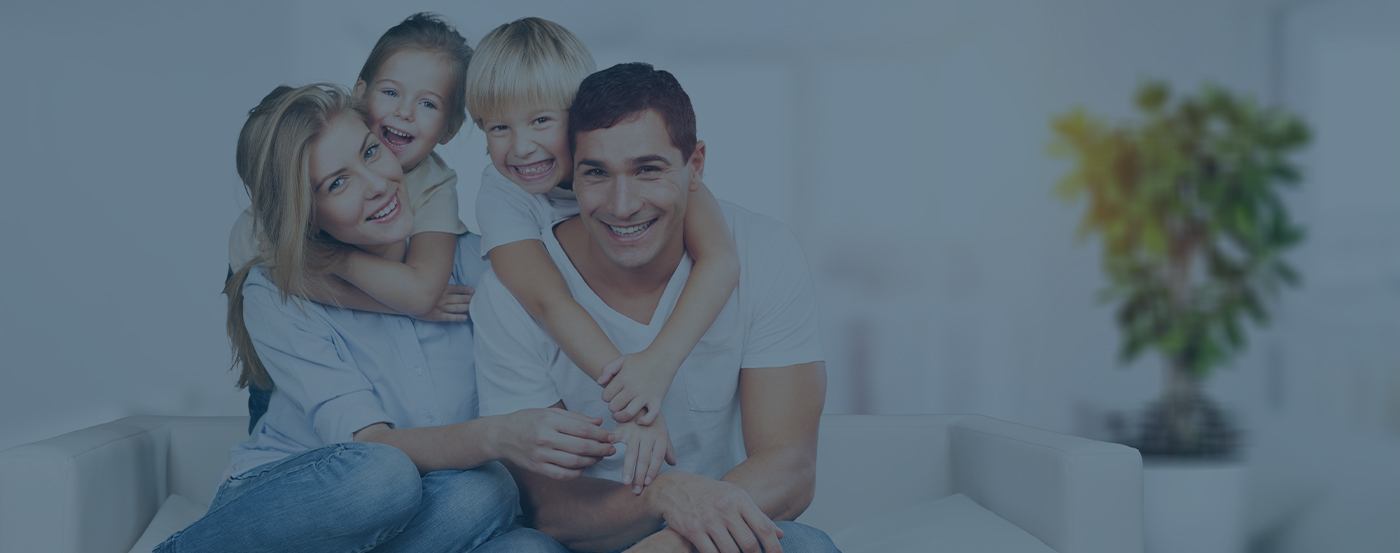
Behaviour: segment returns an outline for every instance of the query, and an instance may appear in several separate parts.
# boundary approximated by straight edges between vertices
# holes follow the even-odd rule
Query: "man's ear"
[[[363,101],[363,95],[367,87],[367,83],[363,80],[357,80],[357,81],[352,90],[352,97],[359,101]]]
[[[696,190],[703,179],[706,150],[704,141],[697,141],[694,149],[687,163],[692,171],[692,176],[690,186],[690,190]]]

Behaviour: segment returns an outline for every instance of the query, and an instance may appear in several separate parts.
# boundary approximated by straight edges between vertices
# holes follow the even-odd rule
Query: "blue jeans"
[[[468,471],[444,470],[421,475],[404,452],[383,444],[346,443],[327,446],[253,469],[226,481],[217,492],[206,515],[155,548],[156,553],[220,551],[225,552],[285,551],[308,552],[466,552],[511,528],[519,505],[516,484],[503,466],[495,462]]]

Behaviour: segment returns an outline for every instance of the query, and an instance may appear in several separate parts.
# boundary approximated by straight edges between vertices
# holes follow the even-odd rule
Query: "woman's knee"
[[[457,526],[462,530],[490,535],[509,526],[513,522],[518,510],[519,495],[516,485],[509,473],[501,464],[492,462],[472,470],[433,473],[425,477],[423,508],[436,510],[434,518],[446,518],[445,523]]]
[[[423,491],[422,481],[416,466],[408,456],[397,448],[381,443],[343,443],[338,454],[327,460],[327,469],[333,473],[331,484],[335,491],[345,496],[337,510],[342,509],[337,515],[343,517],[344,523],[360,527],[378,527],[401,526],[414,516],[421,504]]]

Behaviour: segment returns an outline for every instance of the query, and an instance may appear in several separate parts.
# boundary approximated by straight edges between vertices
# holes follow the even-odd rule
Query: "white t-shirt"
[[[492,164],[483,169],[481,184],[476,201],[476,213],[482,236],[482,255],[486,256],[491,250],[498,246],[528,239],[540,240],[543,229],[551,228],[555,222],[577,214],[579,210],[576,199],[572,191],[556,187],[544,194],[531,194],[499,173]]]
[[[718,479],[744,459],[738,390],[740,370],[759,370],[823,360],[816,305],[807,265],[795,238],[781,223],[721,201],[722,210],[736,241],[742,271],[738,286],[716,320],[680,368],[662,407],[681,470]],[[569,360],[541,326],[536,323],[490,270],[481,279],[470,308],[474,324],[481,412],[483,416],[549,406],[562,400],[568,409],[605,420],[609,428],[615,426],[598,384]],[[692,267],[690,257],[683,257],[661,297],[649,324],[643,325],[610,308],[591,290],[570,262],[552,231],[543,233],[543,243],[578,302],[622,351],[636,353],[651,343],[674,308]],[[620,480],[622,452],[587,469],[588,476]]]

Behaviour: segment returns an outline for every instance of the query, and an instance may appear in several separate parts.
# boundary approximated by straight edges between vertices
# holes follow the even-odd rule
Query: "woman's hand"
[[[650,485],[659,473],[663,462],[676,465],[676,455],[671,445],[667,428],[663,419],[658,418],[654,425],[643,426],[637,421],[618,424],[617,431],[626,448],[622,478],[623,485],[630,485],[634,494],[640,495],[644,487]]]
[[[449,284],[445,288],[443,293],[432,310],[416,318],[421,320],[433,322],[464,322],[468,320],[470,302],[474,294],[474,288],[467,286]]]
[[[572,479],[581,475],[582,470],[615,453],[616,436],[601,427],[601,420],[556,408],[522,410],[497,417],[488,440],[493,455],[520,468],[558,480]]]

